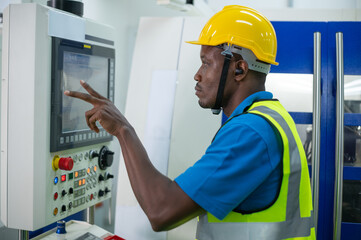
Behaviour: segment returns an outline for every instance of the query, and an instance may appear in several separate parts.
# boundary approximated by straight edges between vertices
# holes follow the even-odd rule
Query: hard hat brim
[[[205,43],[198,41],[184,41],[187,43],[197,45],[213,46],[217,46],[219,44],[215,45],[205,44]],[[263,59],[260,59],[260,60],[273,65],[277,66],[280,64],[277,62]]]

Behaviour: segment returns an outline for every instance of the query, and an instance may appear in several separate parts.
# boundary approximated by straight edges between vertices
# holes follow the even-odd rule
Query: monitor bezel
[[[63,97],[66,97],[63,92],[62,85],[62,76],[64,52],[72,52],[87,55],[104,57],[108,59],[108,83],[107,98],[113,102],[114,102],[115,55],[115,49],[92,44],[79,42],[53,37],[52,40],[52,63],[51,80],[52,84],[51,91],[51,120],[50,143],[50,152],[53,152],[87,146],[110,141],[114,138],[102,128],[100,128],[100,132],[96,133],[90,129],[69,131],[64,133],[62,131],[62,111]]]

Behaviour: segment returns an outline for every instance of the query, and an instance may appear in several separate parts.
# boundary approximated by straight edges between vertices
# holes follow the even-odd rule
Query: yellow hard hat
[[[255,10],[247,7],[235,5],[231,5],[223,7],[223,10],[214,15],[205,25],[199,37],[198,41],[189,41],[188,43],[201,45],[216,46],[226,43],[239,46],[251,50],[256,57],[261,61],[275,65],[279,64],[275,61],[277,49],[277,40],[275,31],[269,20],[264,16]]]

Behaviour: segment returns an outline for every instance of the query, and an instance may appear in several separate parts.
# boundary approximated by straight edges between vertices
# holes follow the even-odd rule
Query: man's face
[[[215,104],[221,73],[223,65],[224,59],[223,55],[221,55],[222,50],[218,48],[210,46],[202,46],[201,49],[200,56],[202,64],[197,72],[194,77],[197,82],[195,89],[197,95],[199,99],[199,105],[203,108],[212,108]]]

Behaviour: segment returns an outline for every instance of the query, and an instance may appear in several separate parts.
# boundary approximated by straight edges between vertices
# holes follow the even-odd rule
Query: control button
[[[53,211],[53,215],[56,216],[58,212],[58,208],[55,208]]]
[[[114,178],[114,175],[113,175],[109,173],[107,174],[106,175],[106,180],[111,179],[109,178]]]
[[[94,166],[93,169],[94,172],[98,171],[97,170],[97,166]]]
[[[60,137],[60,144],[64,144],[64,137]]]
[[[70,157],[64,158],[60,158],[61,157],[57,156],[58,155],[54,156],[52,163],[53,170],[56,171],[59,169],[68,171],[72,170],[74,163],[73,159]]]
[[[79,173],[77,170],[74,174],[76,179],[77,177],[78,179]]]
[[[61,176],[61,182],[67,181],[66,180],[66,174],[62,175]]]
[[[58,177],[55,177],[54,180],[54,184],[57,184],[58,182]]]
[[[98,182],[104,181],[104,178],[102,174],[100,174],[98,180],[100,181]]]
[[[82,181],[82,185],[85,185],[86,181],[85,177]]]
[[[67,193],[65,190],[64,190],[63,189],[61,194],[63,198]]]
[[[100,197],[104,196],[104,192],[105,193],[103,190],[99,190],[98,195]]]
[[[58,196],[58,193],[56,191],[54,194],[54,200],[57,200]]]
[[[73,187],[69,188],[69,194],[73,194],[73,188],[71,188]]]
[[[85,154],[85,159],[89,158],[89,153],[87,151]]]
[[[84,156],[83,156],[82,152],[79,156],[79,160],[82,161]]]
[[[105,190],[105,194],[107,194],[112,191],[110,190],[106,187]]]
[[[68,205],[68,206],[69,211],[72,207],[72,203],[71,201]]]
[[[90,168],[88,166],[87,171],[88,176],[90,173]]]
[[[66,206],[64,205],[62,205],[61,210],[62,212],[66,211]]]
[[[98,162],[100,169],[105,170],[106,168],[111,166],[113,162],[114,152],[110,151],[106,146],[103,146],[100,151],[98,159]]]

